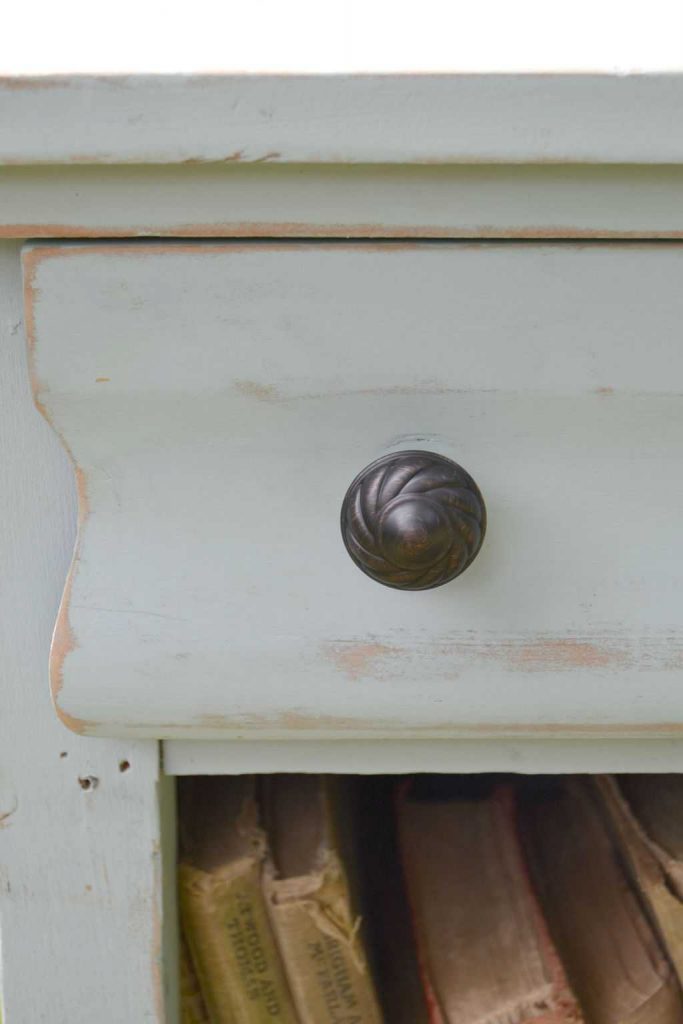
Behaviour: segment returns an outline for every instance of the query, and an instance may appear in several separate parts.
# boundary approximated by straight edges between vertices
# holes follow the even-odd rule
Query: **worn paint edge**
[[[228,740],[232,742],[269,741],[347,740],[354,739],[373,741],[394,740],[406,741],[435,740],[527,738],[532,739],[619,739],[658,738],[681,739],[683,735],[683,722],[659,722],[637,723],[630,722],[584,723],[551,721],[534,723],[495,723],[489,722],[447,723],[437,726],[407,726],[390,722],[329,718],[298,713],[286,715],[291,725],[283,724],[282,718],[255,717],[248,721],[213,715],[183,724],[164,722],[145,724],[139,722],[111,721],[106,723],[84,722],[83,734],[91,736],[107,737],[151,738],[165,740]]]
[[[133,237],[142,239],[165,238],[285,238],[308,238],[445,239],[449,238],[543,240],[611,240],[683,240],[683,228],[650,230],[601,227],[580,228],[569,224],[507,225],[503,227],[487,224],[465,226],[461,224],[439,225],[392,224],[368,222],[328,223],[274,221],[218,222],[212,220],[189,223],[174,223],[110,225],[106,224],[91,225],[63,222],[28,222],[0,224],[0,238],[15,239],[125,239]]]
[[[46,389],[40,380],[37,372],[35,354],[37,338],[35,314],[35,307],[37,296],[36,276],[44,251],[27,249],[22,254],[22,264],[24,275],[24,312],[30,386],[35,407],[59,439],[72,464],[76,479],[78,502],[77,532],[72,556],[60,602],[51,642],[48,666],[51,696],[56,713],[64,725],[76,734],[84,734],[93,725],[72,715],[59,705],[64,685],[64,667],[66,659],[79,646],[70,621],[70,604],[73,585],[79,562],[84,527],[90,512],[85,473],[78,465],[67,441],[55,426],[41,397]],[[55,250],[48,250],[49,254],[54,255]]]

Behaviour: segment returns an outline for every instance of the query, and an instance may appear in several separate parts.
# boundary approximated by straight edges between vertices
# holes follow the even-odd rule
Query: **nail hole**
[[[68,755],[67,751],[62,751],[59,756],[62,759],[66,758]]]
[[[79,777],[78,780],[80,787],[85,791],[92,790],[96,788],[99,783],[98,777],[91,776],[87,776],[83,777]]]
[[[123,773],[123,772],[127,772],[130,768],[130,762],[126,759],[124,759],[119,762],[119,771]]]

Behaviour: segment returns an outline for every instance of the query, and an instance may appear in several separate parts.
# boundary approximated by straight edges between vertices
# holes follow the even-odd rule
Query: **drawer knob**
[[[351,483],[342,505],[341,526],[344,542],[353,561],[366,575],[387,586],[404,590],[425,590],[445,584],[459,575],[471,564],[481,548],[486,528],[486,510],[482,495],[473,479],[461,466],[441,455],[424,451],[404,451],[382,457],[368,465]]]

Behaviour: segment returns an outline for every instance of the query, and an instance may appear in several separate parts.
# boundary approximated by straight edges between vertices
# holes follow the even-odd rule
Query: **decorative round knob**
[[[471,564],[481,548],[486,528],[486,510],[482,495],[473,479],[461,466],[441,455],[424,451],[403,451],[384,456],[367,466],[351,483],[342,505],[341,526],[344,543],[355,564],[370,577],[387,586],[404,590],[425,590],[445,584],[459,575]]]

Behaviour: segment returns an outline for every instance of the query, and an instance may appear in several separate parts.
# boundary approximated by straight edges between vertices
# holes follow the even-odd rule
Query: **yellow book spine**
[[[212,1024],[298,1024],[292,1003],[284,971],[269,922],[261,886],[259,862],[245,862],[219,871],[208,873],[187,864],[179,865],[179,897],[183,927]]]
[[[298,879],[293,886],[286,881],[276,881],[268,871],[265,883],[270,916],[286,969],[300,1024],[381,1024],[382,1020],[373,981],[360,939],[360,921],[352,919],[347,887],[341,871],[331,863],[325,872],[304,889]]]
[[[180,948],[180,992],[181,1020],[182,1024],[210,1024],[209,1018],[187,944],[181,935]]]

